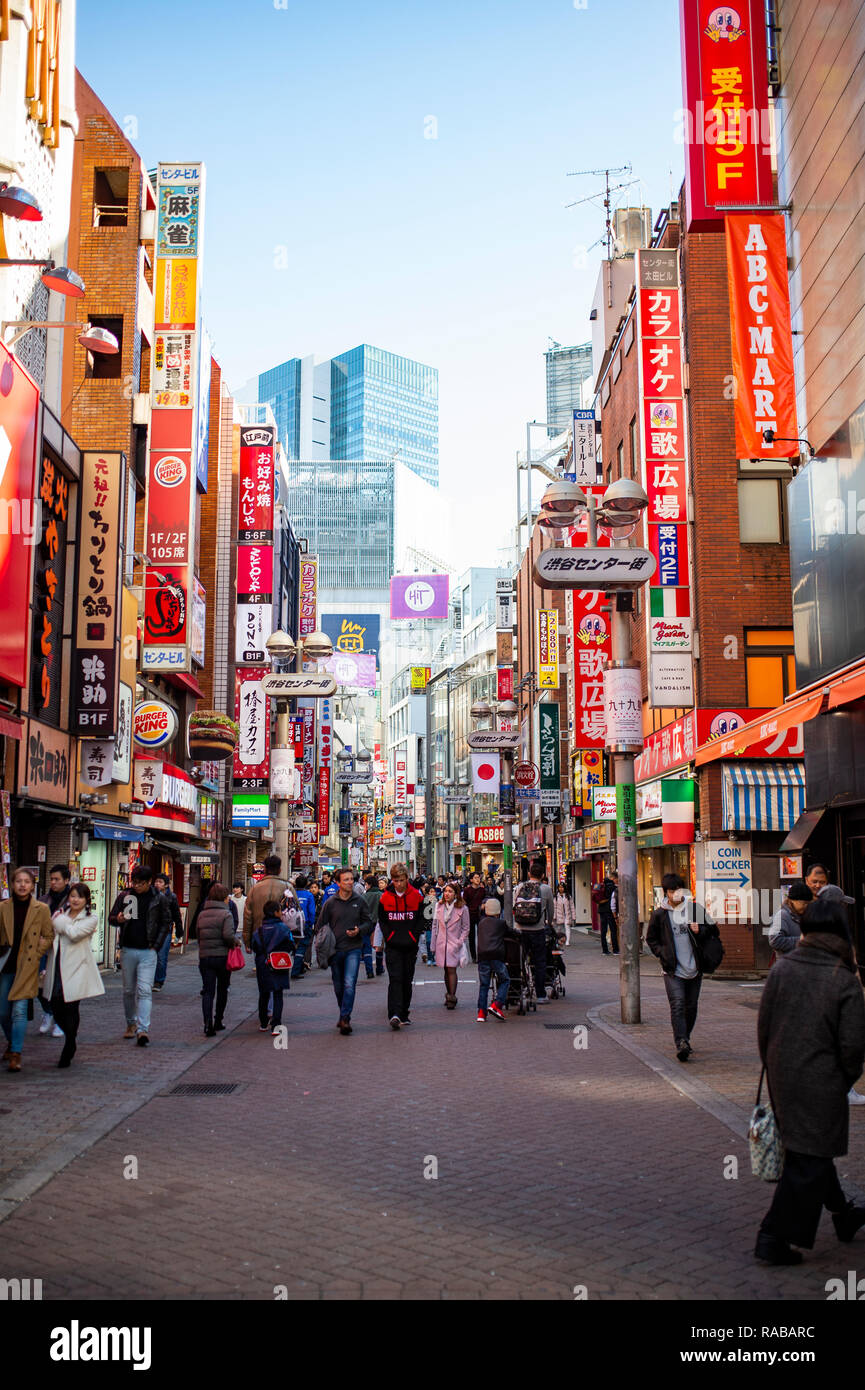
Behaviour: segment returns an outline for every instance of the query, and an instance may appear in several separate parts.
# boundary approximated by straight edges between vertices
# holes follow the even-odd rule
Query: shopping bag
[[[234,972],[244,969],[245,965],[244,954],[242,948],[238,946],[234,946],[229,949],[227,960],[227,967],[230,972]]]
[[[755,1105],[752,1115],[748,1133],[752,1174],[764,1181],[776,1183],[780,1179],[784,1163],[784,1150],[774,1113],[770,1103],[761,1103],[761,1093],[765,1070],[765,1066],[761,1073]]]

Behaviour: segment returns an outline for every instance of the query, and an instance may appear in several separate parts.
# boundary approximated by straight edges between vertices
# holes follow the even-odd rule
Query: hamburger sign
[[[144,701],[136,706],[133,719],[133,739],[137,746],[151,751],[161,749],[171,743],[178,731],[178,719],[174,710],[166,704],[156,701]]]

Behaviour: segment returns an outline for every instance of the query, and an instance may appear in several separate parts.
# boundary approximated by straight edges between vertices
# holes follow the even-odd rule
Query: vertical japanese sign
[[[316,630],[317,618],[317,584],[318,562],[317,557],[301,557],[300,570],[298,633],[301,638]]]
[[[573,455],[571,472],[573,481],[581,486],[595,484],[598,480],[598,470],[596,452],[596,423],[594,410],[573,410]]]
[[[559,689],[559,663],[558,614],[556,609],[538,609],[535,614],[536,622],[536,643],[538,674],[538,684],[540,689]]]
[[[574,725],[576,742],[581,749],[603,749],[605,745],[605,719],[603,673],[610,647],[610,631],[608,619],[602,611],[607,596],[599,590],[574,590],[572,599],[573,607],[572,617],[574,657]],[[588,530],[586,516],[570,534],[571,548],[581,548],[587,545]],[[605,488],[598,486],[584,490],[599,500]],[[610,547],[610,537],[599,533],[597,543],[600,547]]]
[[[321,841],[327,838],[330,818],[330,795],[332,748],[331,703],[329,699],[323,699],[321,703],[321,712],[319,746],[318,818],[318,837]]]
[[[8,519],[5,527],[0,528],[0,679],[20,687],[25,686],[28,619],[30,600],[30,565],[38,518],[35,496],[39,391],[37,386],[4,345],[0,342],[0,459],[4,463],[0,475],[0,505]]]
[[[537,706],[539,725],[540,803],[542,824],[557,824],[561,822],[560,759],[560,731],[559,708],[555,703],[542,703]]]
[[[40,524],[34,532],[35,542],[31,660],[30,712],[55,727],[60,724],[63,677],[63,644],[69,492],[69,482],[57,464],[45,453],[40,468],[38,497],[39,511],[35,514]]]
[[[191,671],[195,504],[200,412],[208,407],[198,399],[203,386],[199,378],[200,336],[200,264],[205,174],[202,163],[183,166],[160,164],[157,170],[157,226],[154,305],[155,346],[144,546],[149,565],[146,582],[142,669]]]
[[[497,623],[496,646],[497,676],[497,697],[499,701],[513,700],[514,692],[513,647],[513,588],[511,579],[498,579],[496,583],[496,615]]]
[[[799,451],[795,395],[786,234],[783,214],[758,216],[728,216],[725,221],[733,364],[736,383],[735,420],[737,457],[780,459],[794,457]],[[768,428],[781,437],[769,445],[763,435]]]
[[[701,231],[718,229],[726,206],[764,206],[773,202],[765,8],[764,0],[737,0],[736,6],[718,5],[715,0],[680,0],[682,44],[688,228]]]
[[[79,513],[77,613],[75,629],[72,686],[73,698],[70,730],[84,738],[110,738],[117,729],[119,667],[118,662],[122,594],[119,553],[126,472],[123,454],[113,453],[87,453],[83,455]]]
[[[316,797],[315,774],[316,761],[315,724],[316,715],[314,701],[302,705],[303,735],[302,798],[304,803],[310,807],[314,806]]]
[[[268,701],[262,690],[263,672],[255,668],[239,668],[236,673],[236,692],[235,717],[239,726],[239,736],[234,755],[233,783],[235,790],[266,790],[269,786],[269,758],[270,742]]]
[[[693,705],[692,646],[687,512],[686,441],[682,369],[681,320],[677,251],[651,248],[637,251],[637,301],[641,414],[645,485],[649,500],[647,516],[649,547],[658,565],[649,594],[648,615],[651,695],[653,706]]]
[[[244,665],[264,664],[269,660],[265,644],[272,631],[274,556],[273,552],[275,441],[275,430],[269,427],[242,427],[240,433],[237,578],[236,660]]]

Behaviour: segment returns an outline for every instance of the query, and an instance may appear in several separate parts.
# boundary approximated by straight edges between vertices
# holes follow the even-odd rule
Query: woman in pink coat
[[[455,1008],[457,1001],[457,976],[460,959],[469,935],[470,927],[469,911],[462,898],[458,885],[449,882],[443,890],[442,897],[435,910],[431,935],[431,949],[437,965],[444,968],[446,991],[445,1006],[450,1009]]]

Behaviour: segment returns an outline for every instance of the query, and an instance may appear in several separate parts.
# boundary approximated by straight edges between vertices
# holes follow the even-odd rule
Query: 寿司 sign
[[[194,832],[198,809],[198,789],[184,770],[169,763],[136,756],[134,764],[134,798],[144,804],[144,811],[131,818],[133,824],[179,831],[189,834]]]

